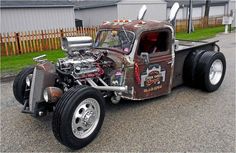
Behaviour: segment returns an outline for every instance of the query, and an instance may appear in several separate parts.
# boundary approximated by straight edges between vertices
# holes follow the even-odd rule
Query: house
[[[7,0],[2,0],[1,3],[0,7],[1,15],[1,29],[0,33],[13,32],[18,32],[36,30],[43,30],[59,28],[70,28],[75,27],[75,21],[74,8],[73,4],[70,3],[72,2],[64,1],[42,1],[30,0],[32,1],[14,0],[16,1],[11,0],[5,1]]]
[[[228,0],[211,0],[209,15],[209,16],[214,17],[219,16],[221,17],[228,14],[229,6]],[[168,18],[169,14],[171,8],[174,3],[175,2],[179,2],[179,3],[181,7],[178,13],[177,18],[178,19],[184,19],[188,18],[188,12],[189,4],[189,0],[174,0],[176,1],[170,0],[166,0],[167,4],[167,12],[166,14]],[[206,0],[192,0],[193,4],[192,3],[193,8],[192,13],[192,17],[196,19],[196,18],[200,18],[204,17],[205,10],[205,6]]]
[[[163,0],[139,0],[135,1],[131,0],[116,0],[96,1],[87,0],[83,1],[75,2],[75,16],[77,20],[79,20],[83,22],[83,26],[87,27],[88,26],[96,26],[100,24],[104,21],[111,21],[117,19],[136,19],[140,8],[143,4],[147,4],[148,10],[146,14],[145,19],[149,19],[164,20],[166,19],[166,13],[167,3]]]
[[[146,14],[145,19],[156,20],[165,20],[168,18],[170,9],[174,2],[180,2],[181,8],[178,14],[177,19],[187,19],[188,14],[189,0],[135,0],[137,1],[131,0],[105,0],[101,1],[97,0],[83,0],[85,1],[74,2],[75,8],[75,17],[77,21],[79,21],[78,25],[82,25],[86,27],[89,26],[96,26],[100,24],[104,21],[110,21],[116,19],[136,19],[137,17],[138,11],[143,4],[147,5],[148,10]],[[223,16],[229,13],[229,0],[211,0],[210,16]],[[193,18],[200,18],[204,16],[205,4],[205,0],[193,0]]]
[[[43,30],[59,28],[69,28],[81,26],[88,27],[101,25],[100,24],[105,21],[111,21],[117,19],[136,19],[139,10],[142,5],[146,3],[148,10],[145,16],[145,19],[150,20],[166,20],[169,15],[170,9],[174,2],[180,2],[181,8],[177,16],[177,19],[187,19],[188,13],[189,1],[187,0],[115,0],[43,0],[37,1],[39,0],[2,0],[0,5],[1,17],[1,29],[0,33],[9,32],[16,32],[36,30]],[[211,0],[210,16],[223,16],[228,14],[232,8],[232,4],[236,4],[234,0]],[[200,18],[204,16],[205,6],[205,0],[193,0],[193,18]]]

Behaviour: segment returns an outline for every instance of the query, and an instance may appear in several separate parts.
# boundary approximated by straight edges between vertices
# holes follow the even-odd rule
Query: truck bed
[[[176,40],[179,41],[177,46],[179,47],[175,50],[175,63],[173,80],[172,87],[173,88],[177,86],[181,85],[184,83],[183,78],[183,71],[184,63],[186,58],[189,54],[190,53],[194,51],[200,50],[204,50],[213,51],[215,50],[216,42],[219,42],[217,41],[208,42],[204,41],[196,41],[180,40]]]
[[[179,43],[178,47],[175,51],[175,52],[179,52],[185,50],[190,50],[198,48],[197,49],[204,47],[207,47],[205,46],[209,47],[213,45],[214,47],[215,45],[215,43],[219,41],[208,42],[204,41],[196,41],[180,40],[176,40],[180,42]]]

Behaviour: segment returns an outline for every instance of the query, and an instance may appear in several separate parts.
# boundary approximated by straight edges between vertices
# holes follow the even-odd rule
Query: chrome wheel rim
[[[100,116],[100,106],[97,100],[93,98],[88,98],[84,100],[77,106],[77,107],[73,115],[72,120],[72,131],[75,136],[80,139],[86,138],[92,134],[96,128],[98,124]]]
[[[33,74],[29,74],[26,78],[26,84],[29,88],[31,85]]]
[[[223,64],[221,60],[217,59],[218,60],[215,60],[212,64],[210,68],[209,78],[210,82],[212,85],[216,85],[221,80],[223,72]]]

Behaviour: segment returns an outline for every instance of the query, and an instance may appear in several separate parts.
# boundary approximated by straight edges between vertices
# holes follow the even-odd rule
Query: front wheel
[[[28,76],[33,74],[34,68],[35,67],[29,67],[24,69],[16,76],[15,80],[14,78],[13,87],[13,93],[16,99],[19,103],[23,105],[24,104],[25,96],[28,97],[29,95],[29,90],[27,94],[26,92],[26,88],[30,88],[29,85],[26,84],[26,79]]]
[[[91,87],[85,86],[79,86],[79,87],[68,90],[61,98],[57,104],[53,117],[52,126],[54,135],[58,140],[60,142],[64,145],[72,149],[79,149],[85,146],[91,142],[95,138],[99,131],[102,125],[105,116],[104,99],[99,91]]]

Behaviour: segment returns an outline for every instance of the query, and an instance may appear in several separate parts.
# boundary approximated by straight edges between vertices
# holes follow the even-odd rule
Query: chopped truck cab
[[[78,149],[83,147],[90,143],[96,136],[100,129],[104,120],[105,112],[104,106],[105,98],[115,104],[122,99],[137,100],[144,100],[169,94],[174,87],[185,84],[202,89],[209,92],[217,90],[221,84],[224,78],[226,67],[226,63],[224,55],[220,52],[216,42],[207,42],[201,41],[193,42],[189,41],[175,40],[175,18],[179,8],[179,4],[175,3],[171,10],[169,21],[162,22],[156,21],[148,21],[142,20],[146,11],[146,6],[142,7],[137,20],[116,20],[112,22],[105,22],[100,26],[94,44],[91,37],[67,37],[62,39],[62,49],[66,52],[67,56],[58,60],[56,64],[44,59],[44,55],[34,58],[38,64],[36,66],[27,68],[21,71],[14,80],[13,89],[14,96],[20,103],[24,105],[22,112],[31,114],[36,117],[45,115],[49,112],[53,112],[52,127],[55,137],[64,145],[72,149]]]

